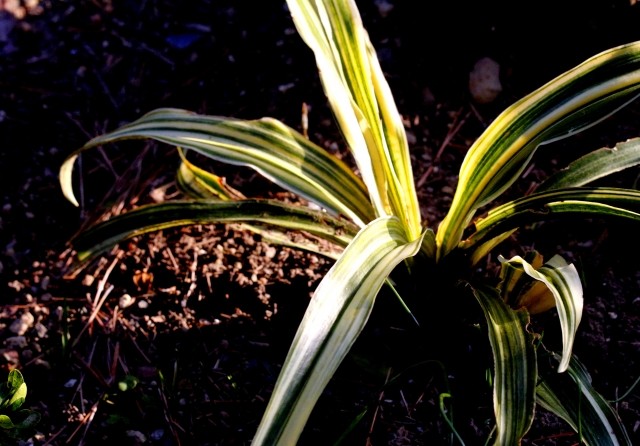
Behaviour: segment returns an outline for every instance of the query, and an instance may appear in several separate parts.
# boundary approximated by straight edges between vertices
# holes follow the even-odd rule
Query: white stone
[[[9,328],[10,331],[20,336],[25,334],[28,330],[34,323],[34,317],[30,312],[25,312],[17,319],[13,322]]]
[[[502,86],[500,80],[500,67],[498,63],[491,58],[485,57],[476,62],[473,69],[470,73],[469,78],[469,91],[474,101],[481,104],[486,104],[492,102],[502,91]]]

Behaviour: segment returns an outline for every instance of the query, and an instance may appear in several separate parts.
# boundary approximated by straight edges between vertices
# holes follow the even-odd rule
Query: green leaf
[[[640,42],[635,42],[602,52],[556,78],[512,105],[499,115],[475,142],[467,153],[460,170],[458,185],[449,211],[440,225],[437,232],[438,258],[445,256],[458,245],[464,231],[477,209],[495,199],[509,187],[526,167],[538,146],[569,136],[598,122],[635,98],[640,87]]]
[[[117,385],[119,390],[123,392],[134,389],[139,383],[140,380],[137,377],[133,375],[126,375],[122,380],[118,381]]]
[[[477,247],[473,246],[473,251],[470,257],[470,265],[475,265],[481,260],[487,256],[493,249],[507,239],[518,230],[516,229],[512,229],[498,235],[494,237],[484,237],[488,240],[482,240]],[[460,246],[465,246],[465,242],[461,242]]]
[[[434,259],[437,251],[437,247],[435,239],[435,233],[431,228],[427,228],[423,237],[423,242],[421,250],[425,255],[428,259]]]
[[[361,180],[339,159],[311,142],[298,132],[271,118],[249,121],[213,116],[205,116],[178,109],[159,109],[145,115],[139,119],[110,133],[96,137],[65,159],[60,171],[60,182],[64,195],[74,204],[78,204],[73,193],[72,174],[75,161],[81,152],[94,147],[123,140],[149,138],[178,147],[190,149],[216,160],[232,164],[248,166],[256,170],[277,184],[292,191],[337,215],[341,214],[351,219],[361,227],[375,216],[368,198],[367,191]]]
[[[350,0],[327,0],[323,1],[289,0],[288,5],[298,32],[314,53],[325,92],[341,130],[367,187],[378,216],[397,215],[413,239],[421,233],[420,217],[406,135],[400,115],[354,1]]]
[[[213,199],[214,198],[227,201],[232,200],[238,200],[247,198],[243,194],[229,186],[224,178],[218,176],[195,165],[188,160],[183,149],[179,149],[179,153],[182,160],[176,175],[177,184],[185,193],[193,198]]]
[[[17,440],[25,440],[34,435],[36,432],[35,428],[41,419],[41,415],[35,411],[27,410],[21,410],[11,414],[11,417],[4,414],[0,415],[0,444],[5,445],[18,445],[23,443]]]
[[[80,262],[85,262],[108,249],[117,243],[135,236],[171,227],[195,224],[220,223],[257,223],[268,226],[306,232],[341,247],[346,246],[357,232],[357,227],[348,221],[335,218],[323,212],[271,200],[214,201],[208,200],[176,200],[168,202],[143,206],[100,223],[79,234],[71,243],[78,253],[77,257]],[[305,248],[320,252],[329,252],[319,245],[309,243]],[[252,230],[263,230],[269,234],[262,226],[250,226]]]
[[[537,363],[533,337],[527,330],[530,318],[525,310],[511,310],[500,297],[496,289],[485,287],[473,287],[473,293],[483,310],[487,321],[489,337],[493,352],[495,369],[494,374],[494,410],[496,418],[496,445],[518,445],[529,429],[533,420],[535,404],[535,388],[537,380]]]
[[[557,190],[537,193],[504,204],[491,210],[486,217],[475,220],[475,231],[465,240],[459,244],[459,248],[470,250],[475,249],[480,245],[504,233],[512,231],[520,227],[542,221],[548,221],[554,219],[583,217],[581,218],[626,219],[640,222],[640,191],[627,189],[607,188],[594,188],[584,187]]]
[[[572,163],[566,168],[560,171],[543,182],[537,189],[538,192],[572,187],[583,186],[598,179],[623,170],[640,164],[640,138],[635,138],[624,142],[618,143],[614,148],[602,148],[592,152],[580,158]]]
[[[16,369],[10,371],[6,383],[2,386],[2,390],[0,392],[0,409],[15,411],[22,405],[26,398],[27,390],[26,384],[20,371]]]
[[[512,266],[518,265],[532,278],[545,284],[554,297],[562,332],[563,353],[558,371],[562,372],[566,370],[569,364],[576,333],[582,317],[584,303],[582,286],[579,275],[574,265],[568,263],[557,254],[541,267],[537,269],[520,256],[516,256],[507,261],[502,256],[499,261],[508,263]]]
[[[580,435],[580,443],[590,446],[610,446],[633,445],[621,421],[614,408],[593,388],[591,378],[586,369],[576,357],[572,357],[566,373],[554,373],[553,366],[544,366],[545,362],[541,362],[541,379],[536,391],[538,404],[565,420]],[[557,365],[558,355],[552,355],[548,362]]]
[[[10,417],[6,415],[0,415],[0,428],[5,429],[11,429],[15,428],[15,426]]]
[[[184,150],[180,150],[183,160],[178,171],[177,178],[178,184],[184,192],[196,199],[221,200],[225,201],[234,200],[245,200],[244,196],[238,191],[230,187],[223,178],[200,168],[189,162],[183,154]],[[252,232],[261,236],[263,240],[274,244],[311,252],[318,253],[335,260],[342,253],[342,247],[322,240],[308,232],[302,237],[292,238],[291,234],[286,229],[282,230],[273,226],[242,223],[238,224],[230,223],[237,230],[244,230]],[[357,232],[355,227],[353,233]]]
[[[399,219],[392,217],[382,217],[375,220],[359,232],[321,282],[313,296],[291,346],[267,408],[252,444],[256,446],[263,445],[291,445],[295,444],[318,398],[366,324],[381,286],[398,263],[416,254],[422,242],[421,237],[410,242]]]

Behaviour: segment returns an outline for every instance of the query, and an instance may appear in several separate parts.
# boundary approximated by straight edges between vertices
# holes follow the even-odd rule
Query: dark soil
[[[0,194],[1,363],[3,370],[20,369],[29,387],[26,406],[43,415],[33,445],[249,445],[291,340],[313,290],[332,262],[326,258],[268,244],[234,226],[192,226],[136,238],[69,276],[72,257],[67,242],[86,225],[145,203],[178,196],[173,178],[178,159],[170,148],[142,142],[94,151],[81,159],[80,210],[63,200],[56,173],[65,156],[91,138],[162,106],[248,119],[271,116],[299,128],[302,103],[310,104],[310,138],[338,154],[345,153],[320,87],[312,55],[295,32],[284,2],[131,0],[0,1]],[[528,4],[505,2],[453,2],[436,8],[392,0],[357,2],[406,122],[424,216],[434,227],[446,212],[464,151],[499,111],[554,76],[607,47],[640,39],[640,7],[633,1],[590,3],[570,1],[562,9],[549,0]],[[438,409],[438,395],[451,389],[455,425],[469,445],[483,444],[491,429],[491,394],[481,366],[487,362],[486,352],[458,332],[450,346],[445,336],[424,339],[415,334],[394,300],[383,294],[365,332],[321,399],[299,444],[332,444],[354,424],[343,444],[402,445],[449,444],[449,431]],[[640,392],[633,385],[640,375],[640,281],[637,228],[594,221],[579,225],[542,225],[520,235],[520,245],[538,248],[547,257],[559,252],[578,265],[584,276],[586,309],[574,351],[592,373],[595,387],[615,405],[634,443],[640,441]],[[569,141],[546,146],[518,187],[524,191],[575,154],[640,135],[639,102]],[[486,55],[500,63],[503,91],[494,102],[480,106],[471,101],[466,83],[473,63]],[[540,410],[526,445],[579,445],[578,436],[563,422]],[[249,195],[294,199],[248,170],[218,166],[229,182]],[[444,371],[421,347],[432,343],[465,352]],[[637,187],[638,170],[615,179],[623,187]],[[549,336],[553,336],[554,318],[549,316]],[[385,5],[395,6],[386,16]]]

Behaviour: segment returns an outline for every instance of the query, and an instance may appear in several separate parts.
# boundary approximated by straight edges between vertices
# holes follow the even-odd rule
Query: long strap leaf
[[[507,189],[524,169],[538,146],[570,135],[598,122],[635,98],[640,87],[640,42],[634,42],[598,54],[540,88],[511,106],[498,116],[476,141],[469,150],[460,169],[459,182],[450,210],[438,229],[439,259],[456,247],[465,228],[479,207],[489,202]]]
[[[399,217],[413,238],[417,238],[421,231],[419,210],[405,131],[388,84],[385,79],[374,49],[364,28],[354,0],[289,0],[288,4],[298,32],[314,53],[324,89],[348,146],[353,154],[378,215],[395,215]]]
[[[381,286],[398,263],[417,253],[422,242],[421,237],[410,242],[400,221],[395,217],[380,217],[361,230],[318,286],[293,341],[267,408],[252,444],[256,446],[286,446],[295,445],[318,398],[366,324]]]
[[[299,133],[276,120],[268,118],[251,121],[212,116],[205,116],[178,109],[159,109],[145,115],[136,121],[107,134],[96,137],[66,159],[60,171],[60,180],[63,192],[70,201],[77,205],[72,186],[72,172],[75,161],[81,152],[94,147],[127,139],[151,138],[174,146],[190,149],[217,160],[237,165],[245,165],[253,168],[274,182],[339,215],[347,216],[361,227],[375,217],[365,187],[359,178],[341,161],[307,139]]]
[[[572,163],[566,168],[544,181],[541,186],[537,188],[537,192],[573,187],[583,186],[598,179],[619,171],[636,166],[640,164],[640,138],[635,138],[624,142],[618,143],[614,148],[602,148],[592,152],[580,158]]]
[[[507,261],[500,256],[500,262],[507,262],[512,265],[518,265],[532,278],[545,284],[554,297],[562,334],[563,351],[558,372],[564,372],[568,367],[575,338],[582,316],[584,303],[583,296],[583,291],[579,275],[574,265],[568,263],[561,257],[556,255],[542,266],[536,269],[520,256],[516,256]]]
[[[72,242],[73,247],[78,251],[77,257],[80,262],[85,262],[118,243],[132,237],[166,228],[194,224],[221,223],[250,223],[307,232],[342,247],[346,246],[356,234],[358,228],[352,223],[332,217],[326,213],[271,200],[211,201],[213,200],[175,200],[168,202],[143,206],[100,223],[79,234]],[[320,252],[320,248],[316,247],[315,251]]]
[[[589,446],[629,446],[633,444],[624,426],[615,410],[593,387],[591,378],[586,369],[574,355],[571,360],[566,373],[554,373],[554,369],[558,359],[557,354],[548,360],[554,363],[553,367],[544,366],[545,362],[541,361],[540,372],[541,381],[536,390],[538,403],[543,407],[564,419],[579,435],[581,444]],[[541,358],[547,356],[540,353]]]
[[[484,312],[488,325],[489,337],[493,352],[495,369],[494,374],[494,408],[496,419],[496,445],[518,445],[530,427],[533,420],[535,403],[535,388],[537,380],[537,363],[533,337],[527,330],[529,319],[528,313],[523,310],[515,311],[508,307],[493,287],[473,288],[473,292]]]
[[[619,218],[640,221],[640,191],[614,188],[593,188],[585,187],[558,190],[537,193],[507,203],[494,209],[484,218],[479,219],[474,223],[475,231],[465,240],[460,243],[459,247],[463,249],[476,249],[484,243],[500,235],[514,230],[521,226],[563,217],[604,218],[602,219]]]

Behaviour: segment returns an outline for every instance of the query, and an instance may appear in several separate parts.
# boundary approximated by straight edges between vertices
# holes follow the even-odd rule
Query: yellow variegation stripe
[[[608,50],[589,59],[580,65],[558,77],[508,108],[489,126],[468,151],[460,170],[459,181],[450,210],[438,229],[437,238],[440,258],[456,247],[466,226],[477,209],[490,201],[506,190],[523,170],[539,145],[568,136],[593,124],[627,103],[640,87],[640,41]]]

